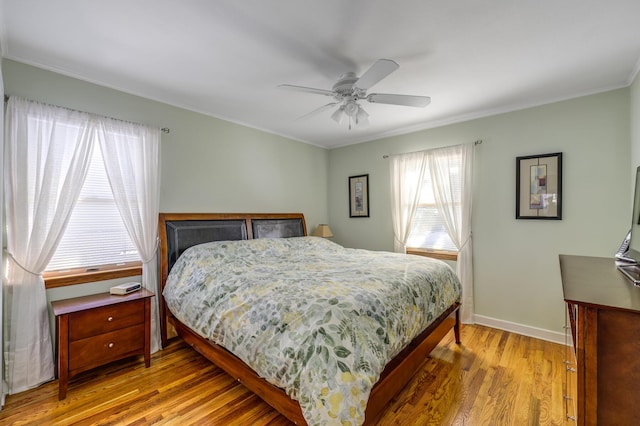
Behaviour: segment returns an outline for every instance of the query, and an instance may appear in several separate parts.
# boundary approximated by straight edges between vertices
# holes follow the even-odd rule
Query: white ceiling
[[[2,0],[0,39],[4,57],[323,147],[336,147],[627,86],[638,72],[640,53],[640,0],[459,0],[453,1],[321,0]],[[369,114],[370,126],[349,130],[346,122],[339,125],[330,119],[331,109],[306,120],[295,119],[332,100],[324,96],[278,89],[283,83],[329,89],[344,72],[353,71],[360,75],[379,58],[394,59],[401,67],[368,91],[430,96],[433,102],[425,109],[360,102]]]

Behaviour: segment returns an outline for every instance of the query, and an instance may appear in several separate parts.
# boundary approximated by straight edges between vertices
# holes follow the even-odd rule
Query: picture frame
[[[369,217],[369,187],[368,182],[369,174],[362,174],[364,175],[350,176],[349,179],[349,217],[356,218]]]
[[[556,153],[516,157],[516,219],[535,219],[562,220],[562,152]]]

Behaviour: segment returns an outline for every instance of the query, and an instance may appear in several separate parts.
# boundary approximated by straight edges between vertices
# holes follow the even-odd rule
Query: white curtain
[[[461,320],[465,323],[473,323],[473,277],[471,221],[472,205],[472,179],[473,145],[467,144],[427,151],[428,167],[433,185],[433,190],[437,208],[440,213],[449,236],[458,249],[456,271],[462,285],[462,297]],[[457,185],[453,183],[456,179],[460,179]],[[460,170],[456,171],[458,164],[460,165]]]
[[[416,212],[420,196],[423,179],[427,163],[427,159],[424,151],[391,157],[390,171],[391,189],[391,205],[392,221],[394,233],[394,248],[395,252],[406,253],[406,245],[411,229],[411,225]]]
[[[5,132],[5,197],[7,232],[7,252],[6,279],[3,284],[3,311],[4,367],[9,393],[16,393],[36,386],[53,378],[54,368],[46,293],[42,274],[54,254],[83,185],[89,167],[94,144],[99,142],[115,201],[131,239],[136,244],[143,262],[143,286],[157,294],[152,310],[152,352],[160,348],[157,281],[157,221],[159,206],[159,164],[160,130],[12,97],[8,102]]]
[[[400,155],[391,157],[390,173],[391,185],[392,218],[394,233],[394,251],[406,253],[406,243],[409,236],[420,196],[422,184],[426,173],[430,174],[436,206],[442,216],[447,232],[458,250],[456,270],[462,286],[462,297],[461,320],[466,323],[472,323],[474,310],[473,285],[472,233],[471,228],[472,204],[472,179],[473,145],[467,144]]]
[[[0,409],[5,405],[5,397],[7,390],[6,382],[4,379],[4,355],[3,351],[0,351]],[[0,320],[3,316],[3,313],[2,284],[4,280],[3,274],[0,274]],[[4,176],[4,171],[3,150],[0,149],[0,176]],[[2,77],[2,63],[0,60],[0,93],[4,93],[4,85]],[[0,117],[4,117],[5,104],[4,102],[0,104]],[[0,122],[0,135],[4,135],[4,121],[3,118]],[[0,223],[4,223],[3,216],[3,209],[0,209]],[[0,187],[0,199],[4,198],[4,192],[1,184]],[[0,265],[4,265],[4,260],[2,252],[0,252]],[[3,331],[1,326],[0,329],[0,342],[3,342]],[[4,246],[2,241],[3,239],[3,233],[0,232],[0,246]]]
[[[160,129],[109,119],[101,119],[98,132],[98,136],[107,174],[115,201],[130,237],[138,249],[143,265],[142,286],[156,294],[152,304],[151,321],[151,353],[156,352],[160,347],[158,301],[160,297],[158,286],[157,249],[158,239],[157,228],[159,208],[159,198],[160,176],[159,167],[160,145]]]
[[[9,393],[16,393],[36,386],[54,377],[53,355],[45,288],[42,274],[54,253],[79,194],[89,167],[92,150],[90,116],[87,114],[11,97],[7,105],[5,168],[5,198],[7,233],[7,263],[6,279],[3,286],[4,310],[4,364]]]

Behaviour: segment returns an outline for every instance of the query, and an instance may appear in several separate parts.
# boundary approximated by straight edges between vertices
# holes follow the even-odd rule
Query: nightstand
[[[116,360],[135,355],[144,355],[145,366],[150,367],[150,323],[151,299],[155,294],[145,289],[126,295],[114,295],[104,293],[56,301],[52,302],[52,309],[56,319],[56,375],[59,379],[59,400],[65,399],[69,379],[79,373]]]

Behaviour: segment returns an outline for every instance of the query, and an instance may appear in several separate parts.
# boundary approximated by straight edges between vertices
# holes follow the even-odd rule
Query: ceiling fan
[[[310,117],[334,106],[339,106],[330,117],[335,121],[340,124],[346,116],[349,120],[349,129],[351,129],[351,124],[360,125],[368,123],[368,115],[358,101],[365,100],[369,102],[416,107],[425,107],[431,103],[430,97],[408,95],[375,93],[367,94],[366,91],[400,67],[395,61],[387,59],[379,59],[359,78],[354,72],[349,72],[343,75],[333,86],[331,90],[284,84],[279,85],[280,88],[317,94],[333,97],[335,101],[324,105],[298,118],[302,119]]]

